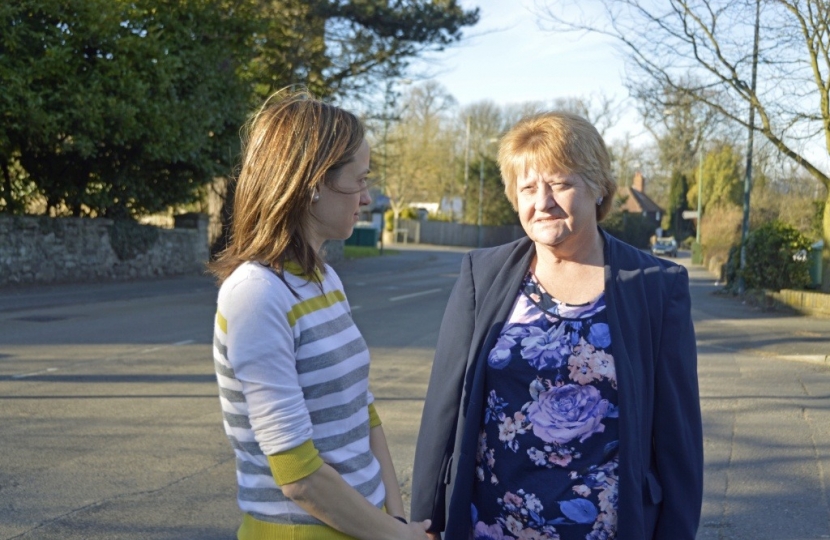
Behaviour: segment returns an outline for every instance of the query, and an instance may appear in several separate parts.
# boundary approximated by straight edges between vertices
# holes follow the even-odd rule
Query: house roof
[[[624,195],[628,195],[626,202],[621,208],[625,211],[640,213],[644,212],[651,213],[665,213],[665,211],[644,193],[641,191],[633,187],[629,187],[622,190]]]

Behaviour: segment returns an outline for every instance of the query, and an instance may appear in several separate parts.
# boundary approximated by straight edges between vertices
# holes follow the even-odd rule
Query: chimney
[[[645,179],[641,172],[637,171],[634,176],[631,187],[636,190],[642,193],[645,193]]]

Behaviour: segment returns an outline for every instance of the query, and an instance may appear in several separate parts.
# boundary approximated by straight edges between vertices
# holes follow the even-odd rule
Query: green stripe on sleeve
[[[373,403],[368,405],[369,421],[370,428],[373,428],[382,425],[382,422],[375,408]]]
[[[217,310],[216,317],[216,321],[219,327],[222,331],[223,333],[227,334],[227,321],[222,314],[218,311]]]
[[[287,314],[287,317],[290,325],[292,328],[300,317],[331,306],[346,300],[345,296],[341,290],[335,290],[323,295],[308,299],[295,305]]]
[[[320,468],[324,463],[313,443],[311,439],[296,447],[289,450],[272,455],[267,456],[272,474],[278,485],[283,485],[295,482],[310,475]]]

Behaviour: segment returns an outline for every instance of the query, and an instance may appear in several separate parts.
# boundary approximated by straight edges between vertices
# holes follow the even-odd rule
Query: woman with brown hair
[[[696,349],[686,269],[651,256],[610,236],[597,226],[610,210],[616,189],[605,144],[596,129],[583,118],[569,113],[552,112],[522,119],[501,139],[498,159],[507,195],[528,237],[506,245],[467,253],[445,312],[424,407],[413,472],[412,519],[431,519],[431,537],[443,531],[445,540],[694,540],[698,525],[702,498],[702,435],[696,367]]]
[[[367,188],[370,156],[362,124],[353,114],[315,99],[306,92],[283,92],[273,95],[248,123],[241,171],[237,181],[229,246],[209,267],[221,282],[215,324],[214,357],[226,432],[237,456],[238,503],[244,515],[238,539],[425,539],[429,522],[407,524],[396,474],[368,384],[369,350],[354,322],[339,277],[322,259],[321,251],[324,241],[348,239],[358,218],[359,206],[371,203]]]

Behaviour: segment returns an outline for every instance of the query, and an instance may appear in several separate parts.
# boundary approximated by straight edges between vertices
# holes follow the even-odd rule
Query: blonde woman
[[[501,139],[498,159],[507,194],[528,237],[506,245],[468,253],[444,315],[424,409],[413,471],[412,519],[431,519],[431,537],[443,530],[445,540],[694,540],[701,512],[703,467],[702,434],[696,367],[696,350],[686,269],[654,257],[611,237],[597,226],[610,210],[616,189],[605,144],[596,129],[586,120],[570,113],[550,112],[521,120]]]
[[[239,540],[272,539],[425,539],[429,522],[407,524],[396,474],[368,384],[369,352],[352,318],[339,276],[322,260],[321,249],[325,240],[348,239],[358,218],[359,207],[371,202],[367,189],[370,153],[360,121],[352,114],[314,98],[306,92],[283,92],[271,97],[248,123],[242,165],[236,187],[230,245],[209,267],[221,282],[215,324],[214,357],[226,432],[236,454],[239,505],[244,514],[238,533]]]

